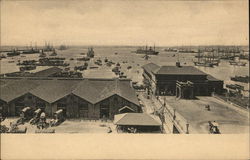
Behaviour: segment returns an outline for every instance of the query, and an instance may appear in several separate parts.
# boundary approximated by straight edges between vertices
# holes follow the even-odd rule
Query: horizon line
[[[249,46],[249,44],[209,44],[207,45],[154,45],[157,47],[197,47],[201,46],[199,47],[206,46]],[[126,44],[120,45],[106,45],[90,44],[89,45],[87,44],[80,45],[80,44],[71,45],[62,44],[58,45],[51,45],[54,46],[60,46],[62,45],[74,47],[85,46],[98,46],[96,47],[100,46],[105,47],[105,46],[110,47],[130,47],[147,46],[155,46],[153,45],[124,45]],[[0,47],[37,47],[35,46],[39,47],[44,46],[46,45],[31,45],[33,46],[27,45],[0,45]]]

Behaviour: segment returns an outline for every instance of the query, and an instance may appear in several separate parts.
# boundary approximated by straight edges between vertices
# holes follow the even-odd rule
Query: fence
[[[161,98],[156,99],[153,95],[152,97],[153,100],[156,104],[157,102],[159,106],[164,106],[165,119],[165,121],[167,117],[166,117],[167,115],[169,119],[172,120],[172,121],[175,126],[180,132],[187,133],[189,132],[187,128],[189,125],[189,124],[185,118],[177,112],[169,105],[165,103],[164,105],[164,100]]]

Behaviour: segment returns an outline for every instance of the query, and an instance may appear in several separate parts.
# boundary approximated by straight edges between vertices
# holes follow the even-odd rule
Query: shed
[[[156,116],[148,114],[142,113],[125,113],[121,114],[115,115],[114,122],[115,125],[117,125],[117,131],[120,132],[125,132],[131,133],[132,128],[134,132],[135,133],[160,133],[161,131],[161,126],[162,124],[160,118]]]

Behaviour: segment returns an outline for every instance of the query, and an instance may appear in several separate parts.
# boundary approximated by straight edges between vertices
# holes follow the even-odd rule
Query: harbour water
[[[155,49],[160,52],[157,56],[153,55],[147,60],[143,59],[144,54],[136,54],[131,52],[137,49],[136,47],[127,47],[98,46],[94,47],[95,57],[91,60],[89,65],[94,65],[94,61],[98,59],[104,60],[106,57],[116,63],[121,63],[121,70],[127,77],[132,79],[133,81],[142,82],[142,71],[141,66],[151,62],[160,65],[174,65],[178,58],[182,65],[194,65],[192,60],[195,60],[195,53],[179,53],[179,55],[175,52],[165,52],[163,47],[161,48],[159,47]],[[219,65],[212,68],[199,66],[198,68],[206,73],[210,74],[216,78],[222,80],[224,80],[225,84],[239,84],[244,86],[248,91],[249,84],[231,81],[230,78],[236,75],[241,76],[249,75],[249,61],[244,61],[248,64],[245,66],[236,66],[230,65],[228,61],[222,59]],[[0,74],[19,71],[19,66],[17,66],[18,60],[22,61],[25,60],[39,60],[39,54],[25,54],[23,58],[23,56],[8,57],[0,60]],[[84,64],[84,61],[78,61],[75,59],[82,57],[81,53],[87,53],[88,47],[71,47],[66,50],[57,50],[57,57],[64,57],[66,58],[65,62],[70,64],[70,68],[72,71],[75,66],[79,66]],[[98,66],[99,68],[82,71],[84,77],[88,77],[107,78],[116,77],[116,75],[111,71],[113,67],[108,67],[105,65],[101,65],[103,66]],[[47,66],[38,66],[33,72],[47,68]],[[127,69],[128,65],[132,67],[131,69]],[[15,61],[11,63],[8,61]],[[48,57],[50,57],[47,52]],[[72,58],[75,60],[70,60]]]

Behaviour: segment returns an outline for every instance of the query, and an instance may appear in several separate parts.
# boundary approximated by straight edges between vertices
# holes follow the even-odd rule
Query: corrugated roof
[[[30,93],[46,101],[47,102],[52,103],[70,94],[75,88],[78,83],[80,83],[80,81],[74,80],[39,80],[40,82],[39,86],[34,89],[30,91]]]
[[[78,85],[74,91],[72,91],[72,93],[94,104],[99,102],[107,98],[116,94],[121,97],[139,106],[139,102],[136,95],[134,90],[130,85],[130,81],[128,80],[119,80],[115,79],[105,80],[85,79],[85,80],[78,84]]]
[[[50,103],[52,103],[70,94],[73,94],[93,104],[95,104],[107,98],[116,94],[121,97],[139,106],[139,102],[136,95],[134,89],[130,85],[130,80],[106,79],[93,79],[75,80],[69,79],[71,80],[59,80],[53,79],[49,80],[41,79],[23,79],[21,80],[16,80],[12,82],[7,83],[0,88],[1,93],[0,98],[5,101],[8,102],[25,94],[26,93],[30,93]]]
[[[153,71],[154,74],[164,74],[181,75],[207,75],[207,74],[192,66],[183,66],[179,67],[175,66],[163,66]]]
[[[121,96],[122,98],[126,99],[131,102],[132,102],[137,105],[139,106],[139,102],[136,94],[134,89],[130,86],[130,81],[125,81],[119,80],[121,81],[117,81],[117,86],[116,91],[117,95]]]
[[[114,124],[119,125],[126,125],[143,126],[161,126],[161,122],[159,118],[155,116],[143,113],[123,113],[125,114],[121,114],[115,115],[114,120]]]
[[[36,82],[38,81],[29,81],[25,79],[20,79],[22,80],[14,80],[6,84],[7,85],[0,86],[0,99],[6,102],[9,102],[16,98],[17,98],[27,93],[31,90],[35,88],[40,84]]]

